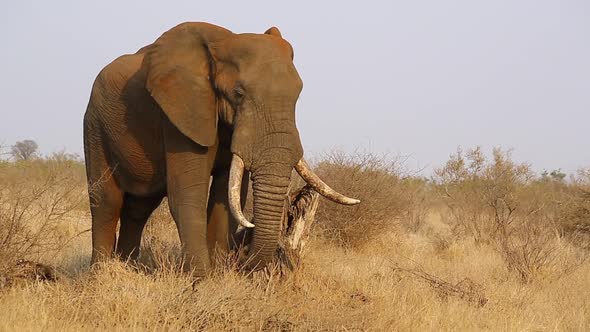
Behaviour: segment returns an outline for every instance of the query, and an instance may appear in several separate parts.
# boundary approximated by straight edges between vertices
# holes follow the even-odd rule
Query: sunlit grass
[[[155,213],[145,233],[139,267],[115,260],[90,271],[90,218],[85,203],[77,203],[86,188],[82,169],[52,173],[45,168],[18,170],[19,165],[2,165],[0,179],[12,179],[3,183],[0,232],[0,244],[12,234],[10,245],[0,246],[2,261],[0,279],[10,277],[15,259],[24,258],[55,266],[59,278],[55,283],[15,278],[10,286],[0,284],[0,330],[78,330],[82,329],[151,330],[267,330],[271,331],[316,330],[590,330],[590,298],[587,289],[590,284],[590,255],[583,239],[585,196],[589,184],[582,176],[570,183],[554,183],[531,174],[530,178],[504,176],[511,171],[526,171],[507,157],[501,162],[486,159],[471,173],[455,162],[442,166],[441,173],[454,175],[427,181],[412,177],[372,156],[333,157],[318,163],[318,172],[337,189],[362,199],[364,205],[348,212],[351,220],[346,219],[346,207],[339,208],[324,200],[302,265],[293,273],[238,271],[232,263],[218,264],[210,277],[196,282],[179,268],[179,243],[175,227],[164,206]],[[496,208],[484,199],[504,197],[505,203],[519,207],[503,232],[497,230]],[[8,233],[6,221],[16,202],[32,198],[31,208],[16,223],[20,228]],[[60,214],[48,220],[47,206],[56,206]],[[27,244],[29,251],[15,251],[15,242]],[[34,188],[46,190],[39,197],[30,196]],[[565,197],[575,198],[566,203],[556,204]],[[62,179],[59,186],[47,179]]]

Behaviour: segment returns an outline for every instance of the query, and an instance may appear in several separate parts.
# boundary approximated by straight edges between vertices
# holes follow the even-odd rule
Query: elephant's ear
[[[152,46],[145,50],[144,67],[147,73],[146,87],[171,122],[186,136],[198,144],[205,146],[210,146],[216,143],[217,120],[215,95],[209,78],[210,64],[207,44],[211,38],[217,39],[226,33],[232,33],[222,28],[203,23],[184,23],[164,33]]]

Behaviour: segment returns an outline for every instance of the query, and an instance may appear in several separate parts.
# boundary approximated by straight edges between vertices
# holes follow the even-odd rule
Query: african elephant
[[[302,82],[293,64],[293,49],[274,26],[262,34],[237,34],[212,24],[187,22],[170,29],[154,42],[133,54],[123,55],[106,66],[95,79],[84,119],[84,148],[91,203],[93,263],[107,259],[115,252],[123,258],[137,258],[143,229],[148,218],[164,197],[168,197],[170,211],[178,229],[186,269],[200,276],[206,274],[210,266],[209,247],[207,243],[207,227],[218,242],[229,243],[238,225],[253,229],[248,259],[254,267],[264,265],[273,258],[280,233],[282,213],[291,173],[294,168],[318,192],[331,200],[344,204],[357,204],[358,200],[348,198],[332,190],[316,176],[303,159],[303,151],[295,121],[295,106],[302,87]],[[242,211],[249,181],[252,181],[254,206],[252,223],[245,218]],[[119,218],[121,222],[116,246],[116,228]]]

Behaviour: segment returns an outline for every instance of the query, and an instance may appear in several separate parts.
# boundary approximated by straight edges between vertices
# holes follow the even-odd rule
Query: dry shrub
[[[404,179],[402,175],[401,163],[399,159],[390,159],[369,153],[359,153],[352,155],[348,155],[341,152],[332,152],[324,157],[318,164],[315,170],[322,179],[337,191],[361,200],[360,205],[350,206],[345,206],[326,201],[320,203],[316,216],[318,225],[323,235],[334,243],[349,247],[358,246],[372,239],[379,233],[392,226],[406,210],[408,205],[408,199],[404,192]]]
[[[402,184],[404,189],[404,200],[403,200],[405,207],[403,210],[401,221],[401,225],[406,229],[412,232],[418,232],[424,225],[432,208],[433,195],[432,191],[432,187],[428,180],[423,177],[407,177],[402,180]]]
[[[514,271],[523,282],[530,282],[545,271],[554,267],[558,254],[559,247],[556,237],[557,234],[552,234],[546,230],[538,227],[534,227],[519,232],[515,232],[508,236],[502,236],[497,238],[497,243],[500,253],[511,271]]]
[[[561,186],[537,180],[527,164],[516,163],[512,160],[510,151],[494,148],[491,160],[487,158],[479,147],[468,150],[465,154],[459,149],[444,166],[435,171],[435,182],[450,215],[449,220],[456,236],[468,236],[473,238],[476,243],[490,243],[498,249],[510,270],[515,271],[522,281],[529,282],[544,275],[543,271],[555,269],[560,239],[557,230],[557,221],[556,198],[562,194]]]
[[[74,212],[86,199],[84,193],[86,189],[85,184],[78,176],[77,165],[52,161],[35,160],[15,163],[3,163],[0,167],[0,180],[2,184],[0,188],[0,273],[10,274],[18,270],[15,260],[23,258],[36,260],[41,259],[63,248],[75,234],[62,225],[63,220]]]
[[[590,168],[579,170],[577,176],[572,179],[573,180],[569,190],[559,202],[560,224],[562,232],[580,246],[586,249],[590,249]]]
[[[527,207],[522,206],[520,198],[524,188],[531,181],[533,174],[528,165],[515,163],[511,159],[510,151],[504,151],[498,148],[493,149],[493,160],[489,161],[484,154],[480,147],[468,150],[465,154],[459,148],[457,153],[452,155],[444,166],[435,170],[434,182],[451,216],[450,220],[455,234],[470,236],[477,242],[486,241],[493,237],[500,232],[505,232],[508,226],[514,222],[518,214],[526,213]]]

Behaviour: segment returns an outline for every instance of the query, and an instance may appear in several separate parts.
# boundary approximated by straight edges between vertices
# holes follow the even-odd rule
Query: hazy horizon
[[[9,2],[0,14],[0,33],[4,46],[0,59],[0,95],[3,101],[0,121],[0,143],[11,145],[20,140],[34,139],[44,154],[63,149],[82,154],[82,120],[94,78],[102,67],[121,54],[130,53],[153,41],[165,31],[183,21],[204,21],[223,26],[235,32],[263,32],[271,26],[277,26],[295,49],[295,64],[305,85],[297,107],[297,122],[307,156],[312,157],[335,148],[348,152],[361,150],[407,156],[410,170],[440,166],[460,146],[468,148],[481,144],[488,153],[494,145],[513,149],[516,160],[530,163],[536,171],[560,169],[568,173],[590,165],[590,139],[583,137],[590,122],[590,3],[582,1],[434,1],[406,2],[365,1],[360,4],[301,2],[294,4],[260,1],[200,4],[187,1],[162,3],[152,1],[122,3],[110,0],[98,2]]]

